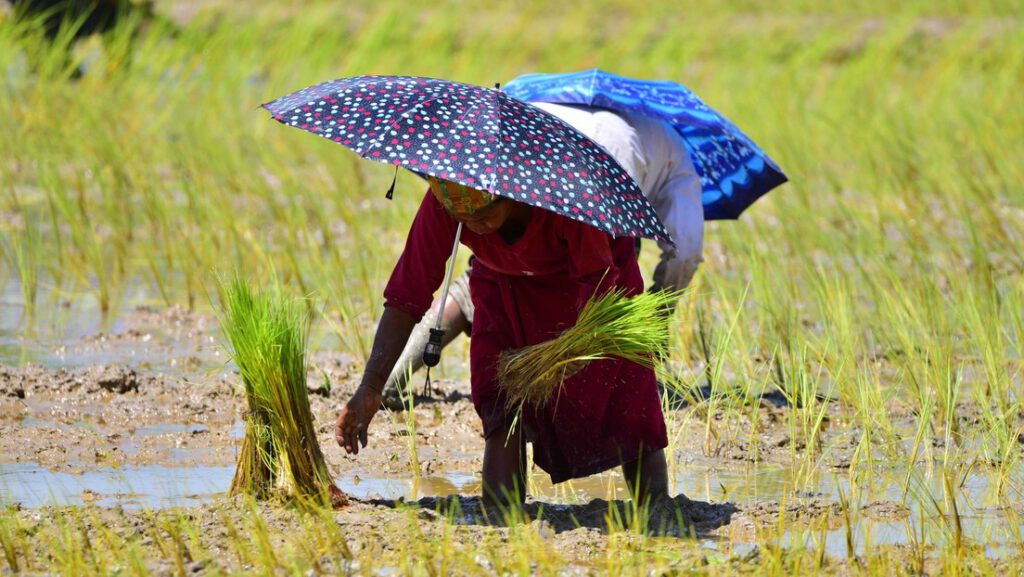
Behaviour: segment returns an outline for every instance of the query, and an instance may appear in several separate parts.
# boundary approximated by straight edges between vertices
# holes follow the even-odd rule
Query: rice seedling
[[[401,415],[405,428],[404,432],[407,442],[407,449],[409,457],[409,471],[412,477],[412,486],[411,493],[414,499],[418,497],[421,477],[421,468],[419,456],[419,443],[417,435],[416,408],[415,394],[412,386],[407,386],[403,389],[399,389],[399,395],[404,408]],[[406,383],[412,383],[411,367],[407,367],[405,378]]]
[[[109,187],[103,198],[90,202],[87,192],[96,189],[92,176],[76,178],[71,184],[62,180],[57,169],[51,167],[43,173],[44,185],[48,194],[49,208],[56,233],[61,236],[68,235],[68,244],[71,248],[66,255],[70,264],[80,283],[94,291],[96,302],[101,312],[107,316],[116,311],[125,275],[123,260],[127,231],[113,239],[113,229],[100,225],[96,220],[105,221],[107,216],[121,211],[120,202],[109,194]]]
[[[53,43],[34,24],[0,18],[0,146],[0,225],[12,251],[3,262],[16,270],[17,223],[40,223],[34,296],[13,294],[43,312],[44,302],[103,307],[114,320],[125,292],[201,310],[205,271],[241,267],[254,257],[277,268],[290,286],[325,296],[324,312],[343,352],[363,359],[383,286],[421,192],[407,182],[389,205],[379,197],[388,176],[328,147],[272,133],[254,107],[271,96],[333,76],[396,71],[450,77],[488,85],[522,73],[600,67],[630,75],[681,80],[743,127],[786,168],[794,182],[760,201],[736,223],[708,223],[706,260],[690,305],[694,313],[674,337],[671,372],[690,405],[670,416],[673,463],[686,463],[692,422],[701,422],[708,456],[734,437],[747,440],[748,459],[761,460],[762,392],[776,386],[809,403],[778,409],[791,437],[818,449],[796,456],[818,469],[832,438],[848,430],[859,437],[850,468],[869,477],[900,476],[907,494],[910,554],[858,549],[857,562],[838,569],[863,574],[1018,573],[1021,558],[993,559],[970,538],[969,512],[959,508],[965,547],[957,550],[952,504],[968,464],[993,476],[992,492],[1018,512],[1024,331],[1022,167],[1024,119],[1017,95],[1024,64],[1018,3],[999,0],[981,3],[867,0],[834,5],[798,0],[762,5],[716,1],[692,7],[703,26],[665,26],[677,4],[629,0],[603,5],[490,2],[467,26],[464,7],[442,3],[419,8],[357,0],[340,6],[314,1],[297,8],[262,1],[199,16],[173,34],[159,27],[142,32],[127,55],[133,24],[116,33],[81,79],[69,80],[95,40],[68,59],[73,21]],[[394,561],[395,551],[371,546],[353,555],[367,573],[380,564],[416,572],[589,572],[716,572],[714,566],[671,566],[668,551],[690,551],[700,544],[615,541],[581,568],[551,556],[538,565],[526,562],[540,541],[457,537],[451,538],[398,544],[409,565]],[[7,511],[0,513],[0,545],[22,570],[73,573],[176,571],[185,551],[163,530],[150,543],[101,534],[87,548],[78,528],[37,534]],[[222,549],[236,571],[302,573],[313,568],[315,554],[298,546],[327,530],[347,531],[327,516],[294,535],[245,523]],[[791,547],[778,539],[739,567],[767,574],[820,570],[822,545],[787,518],[778,531],[798,531]],[[908,470],[931,468],[935,507]],[[1020,550],[1020,521],[992,519]],[[183,525],[175,530],[195,560],[202,558]],[[819,426],[825,389],[832,397],[827,430]],[[258,541],[283,544],[272,558],[259,550]],[[852,497],[849,526],[862,530]]]
[[[843,493],[841,486],[838,490],[838,497],[843,525],[844,535],[844,541],[847,558],[851,559],[855,557],[856,553],[856,547],[854,539],[854,527],[851,518],[851,514],[852,504],[859,502],[855,495],[848,496]]]
[[[328,300],[334,305],[337,317],[325,311],[323,317],[326,323],[337,337],[347,351],[356,356],[360,361],[365,363],[369,355],[372,342],[372,327],[370,321],[362,312],[367,308],[356,303],[353,298],[353,291],[345,290],[335,282],[328,281]]]
[[[230,345],[230,355],[242,374],[247,402],[246,427],[230,492],[266,498],[275,496],[291,500],[307,500],[324,504],[343,505],[346,499],[334,484],[317,441],[306,385],[306,346],[311,315],[303,301],[283,295],[280,291],[267,292],[254,289],[242,277],[236,276],[230,281],[222,281],[220,285],[222,298],[221,327]]]
[[[14,261],[14,267],[18,272],[19,284],[25,309],[26,321],[26,327],[31,327],[37,299],[39,284],[39,273],[42,266],[40,255],[42,239],[38,223],[26,223],[25,229],[19,233],[12,234],[7,243],[11,248]]]
[[[627,298],[621,291],[611,291],[605,295],[592,299],[583,307],[575,324],[551,340],[503,353],[498,362],[498,379],[506,394],[508,408],[517,408],[527,404],[538,406],[546,405],[564,381],[591,361],[616,357],[654,368],[657,359],[666,357],[668,342],[668,308],[675,305],[680,294],[672,291],[649,292]]]
[[[715,445],[721,436],[715,424],[715,416],[719,406],[727,398],[725,392],[725,368],[730,357],[731,350],[739,347],[737,338],[739,323],[748,294],[746,287],[735,303],[725,299],[723,307],[727,311],[732,311],[728,326],[725,331],[715,331],[709,326],[704,309],[699,308],[697,314],[700,348],[705,364],[704,373],[707,384],[707,396],[704,403],[697,404],[699,414],[703,417],[705,426],[703,446],[704,454],[709,456],[716,453]],[[757,459],[756,450],[753,458]]]
[[[12,572],[17,573],[21,571],[22,565],[21,558],[25,556],[27,551],[21,538],[22,530],[19,523],[14,519],[10,517],[6,510],[0,518],[0,547],[3,551],[6,564]]]

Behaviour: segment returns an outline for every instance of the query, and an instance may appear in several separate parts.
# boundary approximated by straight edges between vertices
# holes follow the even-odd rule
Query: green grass
[[[424,187],[403,173],[392,203],[382,197],[392,174],[330,143],[278,126],[257,105],[321,80],[363,73],[422,74],[492,86],[522,73],[601,67],[620,74],[680,80],[739,125],[781,164],[792,180],[753,206],[739,221],[708,224],[705,263],[684,306],[665,377],[692,402],[670,436],[677,445],[685,422],[704,423],[703,451],[711,458],[727,443],[758,438],[756,401],[763,392],[780,391],[794,405],[786,417],[799,474],[789,491],[809,490],[833,450],[823,439],[829,426],[855,429],[859,438],[851,471],[864,485],[882,474],[904,477],[908,502],[924,503],[907,534],[948,533],[960,476],[982,469],[1002,479],[994,489],[999,503],[1019,503],[1024,405],[1024,112],[1018,92],[1024,81],[1024,17],[1017,1],[857,1],[835,5],[817,1],[676,3],[625,0],[594,3],[484,2],[479,5],[310,2],[302,7],[270,2],[198,16],[175,34],[157,24],[142,33],[132,52],[115,38],[105,55],[94,42],[78,46],[79,57],[99,54],[83,79],[69,82],[70,70],[36,32],[5,19],[0,26],[0,217],[6,266],[18,271],[25,306],[40,320],[57,301],[97,307],[116,319],[128,289],[160,302],[204,309],[203,289],[215,267],[253,276],[272,265],[287,286],[323,300],[326,322],[348,353],[365,358],[391,264],[396,260]],[[994,573],[993,565],[953,538],[919,545],[932,570],[960,570],[966,557],[976,573]],[[817,552],[809,535],[807,550],[767,546],[756,567],[767,574],[812,569]],[[896,559],[883,552],[864,561],[860,572],[902,574]],[[640,571],[649,551],[610,559],[604,570]],[[651,271],[652,249],[646,247],[641,265]],[[941,483],[921,491],[921,474]],[[4,536],[4,553],[22,541]]]
[[[928,558],[925,550],[937,545],[928,537],[916,542],[910,555],[883,545],[855,558],[837,559],[824,555],[826,520],[803,520],[781,515],[774,526],[760,528],[763,548],[753,555],[720,554],[710,550],[699,540],[650,537],[618,528],[609,535],[606,545],[595,551],[557,549],[537,523],[482,530],[475,526],[460,526],[441,516],[439,521],[424,522],[425,514],[411,507],[386,512],[389,523],[373,534],[355,537],[344,532],[344,518],[318,509],[276,509],[242,499],[236,503],[204,508],[137,512],[84,508],[59,508],[53,516],[30,515],[11,509],[0,510],[0,544],[5,554],[0,566],[28,574],[92,575],[123,574],[138,576],[173,574],[250,575],[287,574],[337,575],[372,574],[380,570],[406,575],[487,574],[554,575],[572,572],[625,575],[680,572],[705,575],[726,574],[790,575],[827,573],[877,575],[989,575],[1016,574],[1022,568],[1019,559],[992,560],[978,547],[959,551],[943,549]],[[788,545],[783,546],[783,534],[788,535]]]

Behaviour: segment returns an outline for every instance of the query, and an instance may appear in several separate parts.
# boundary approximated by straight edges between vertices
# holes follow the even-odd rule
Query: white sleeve
[[[704,218],[701,183],[685,145],[672,129],[671,134],[660,155],[667,169],[660,186],[649,195],[675,246],[671,246],[667,243],[659,243],[662,253],[659,278],[655,279],[656,283],[669,288],[683,289],[688,285],[703,259]]]
[[[700,179],[695,173],[679,173],[666,183],[664,193],[669,201],[664,203],[666,210],[659,213],[676,246],[672,247],[666,243],[658,243],[664,254],[666,270],[662,282],[667,286],[672,286],[679,289],[685,288],[703,260],[703,247],[704,221]]]

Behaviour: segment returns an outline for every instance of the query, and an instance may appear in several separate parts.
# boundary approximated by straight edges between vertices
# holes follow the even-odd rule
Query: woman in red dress
[[[642,502],[667,495],[667,471],[663,450],[668,442],[654,372],[635,363],[615,358],[591,362],[569,379],[546,407],[525,406],[515,428],[495,373],[500,352],[549,340],[575,323],[585,302],[616,287],[633,296],[643,290],[632,237],[615,238],[596,228],[554,213],[460,185],[431,179],[431,194],[426,194],[413,223],[404,250],[385,289],[385,307],[360,386],[337,418],[336,439],[350,453],[358,453],[360,444],[366,446],[368,425],[381,404],[381,391],[414,326],[431,304],[432,296],[443,280],[446,263],[459,221],[466,225],[460,241],[474,252],[470,290],[475,311],[470,348],[472,400],[482,423],[485,446],[483,461],[484,503],[521,503],[525,497],[525,442],[533,442],[535,463],[550,475],[553,483],[590,475],[621,465],[633,497]]]

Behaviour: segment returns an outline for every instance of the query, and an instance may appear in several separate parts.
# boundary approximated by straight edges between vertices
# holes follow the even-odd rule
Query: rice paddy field
[[[1024,48],[1024,8],[1015,0],[696,2],[648,0],[432,2],[193,2],[156,2],[156,18],[126,16],[109,32],[72,41],[71,27],[48,40],[40,26],[0,15],[0,574],[122,575],[669,574],[1015,575],[1024,572]],[[671,357],[659,368],[670,435],[669,470],[680,516],[654,532],[631,503],[617,471],[552,487],[541,471],[532,471],[525,510],[485,519],[478,500],[483,442],[469,395],[467,339],[447,348],[431,396],[416,398],[412,411],[378,414],[360,455],[347,455],[334,442],[333,419],[356,387],[382,307],[382,291],[425,188],[411,174],[399,174],[393,202],[383,198],[394,172],[326,141],[278,125],[258,104],[319,81],[362,73],[438,76],[491,87],[523,73],[572,71],[595,67],[627,76],[679,80],[740,126],[782,166],[792,180],[753,205],[739,220],[708,223],[703,266],[673,320]],[[314,425],[332,480],[352,501],[338,510],[227,496],[244,431],[245,389],[217,321],[217,274],[233,274],[307,298],[313,316],[307,382]],[[645,243],[640,268],[651,272],[658,249]]]

